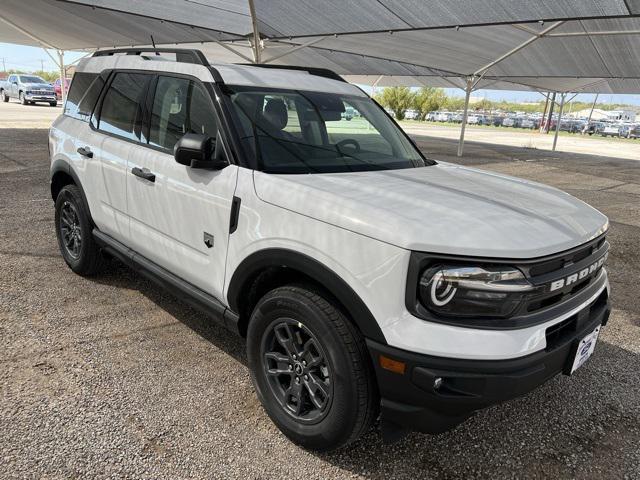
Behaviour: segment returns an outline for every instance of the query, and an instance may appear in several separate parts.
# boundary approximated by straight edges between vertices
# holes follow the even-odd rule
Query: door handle
[[[77,153],[88,158],[93,158],[93,153],[89,147],[87,146],[83,147],[81,147],[77,149]]]
[[[156,178],[155,174],[151,172],[146,168],[143,168],[136,167],[132,168],[131,173],[138,177],[139,177],[151,182],[155,182],[155,178]]]

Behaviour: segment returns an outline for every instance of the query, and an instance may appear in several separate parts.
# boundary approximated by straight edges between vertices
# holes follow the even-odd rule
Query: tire
[[[379,400],[368,352],[362,336],[340,310],[322,295],[305,286],[293,285],[277,288],[266,294],[257,304],[252,314],[248,328],[247,352],[252,381],[258,397],[270,418],[289,439],[306,448],[318,451],[327,451],[351,443],[370,427],[377,415]],[[269,367],[278,374],[268,374]]]
[[[103,263],[103,257],[92,235],[92,227],[89,212],[83,201],[81,193],[78,187],[74,185],[66,185],[59,193],[55,203],[55,221],[56,233],[60,250],[67,265],[76,273],[83,276],[93,275],[99,271]]]
[[[7,94],[6,91],[3,90],[2,93],[2,101],[6,103],[7,102],[9,102],[10,98]]]
[[[49,104],[51,107],[55,107],[57,106],[57,102],[49,102]]]
[[[22,105],[26,105],[29,103],[26,100],[25,96],[23,92],[19,92],[19,100]]]

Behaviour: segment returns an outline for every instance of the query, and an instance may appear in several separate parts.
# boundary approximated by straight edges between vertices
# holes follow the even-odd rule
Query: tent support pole
[[[544,133],[547,135],[551,128],[551,123],[555,105],[556,93],[557,92],[553,92],[550,102],[549,112],[548,115],[547,120],[544,127]]]
[[[257,19],[254,0],[248,0],[253,32],[253,39],[251,43],[253,49],[254,63],[258,64],[262,63],[261,56],[261,50],[262,48],[260,34]]]
[[[458,145],[457,156],[460,157],[463,155],[465,133],[468,115],[468,110],[471,92],[472,92],[474,83],[474,78],[474,76],[467,77],[466,83],[465,96],[464,111],[462,120],[460,136]]]
[[[562,93],[561,98],[559,110],[558,119],[554,136],[552,151],[556,151],[557,142],[560,129],[563,111],[564,107],[565,100],[567,93]]]
[[[221,41],[216,40],[214,42],[222,47],[238,56],[244,60],[250,63],[254,62],[253,61],[250,57],[246,56],[234,48]]]
[[[546,94],[545,95],[545,99],[546,98],[544,110],[542,117],[542,120],[540,126],[539,131],[541,134],[544,128],[543,124],[546,117],[549,106],[549,93],[548,93]]]
[[[376,94],[376,87],[383,77],[383,75],[379,75],[378,77],[372,85],[372,92],[371,97],[374,98]]]
[[[294,46],[289,50],[285,52],[279,54],[263,60],[263,63],[268,63],[277,59],[281,58],[301,49],[309,47],[318,43],[327,37],[321,37],[321,38],[299,45]]]
[[[591,123],[592,115],[598,100],[599,94],[596,94],[596,95],[593,102],[588,119],[588,125]]]
[[[58,50],[57,52],[59,61],[58,62],[60,77],[61,96],[62,104],[64,105],[66,98],[66,75],[64,61],[64,50]]]

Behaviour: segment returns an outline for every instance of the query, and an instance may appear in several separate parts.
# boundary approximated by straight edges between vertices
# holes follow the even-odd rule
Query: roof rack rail
[[[271,64],[250,64],[246,63],[239,65],[244,65],[264,68],[283,69],[292,70],[305,71],[313,75],[323,77],[334,80],[340,81],[346,83],[346,80],[336,73],[331,70],[323,68],[307,67],[287,65]]]
[[[154,53],[158,55],[165,53],[172,53],[176,55],[176,62],[197,64],[209,67],[209,62],[201,51],[196,49],[162,48],[150,48],[120,48],[104,50],[97,50],[91,57],[110,56],[117,54],[136,55],[140,56],[146,53]]]

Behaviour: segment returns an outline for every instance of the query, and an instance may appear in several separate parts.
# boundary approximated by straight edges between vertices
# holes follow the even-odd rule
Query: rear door
[[[176,143],[185,133],[197,133],[217,137],[218,121],[210,95],[203,84],[192,78],[159,74],[151,88],[148,103],[149,121],[148,129],[143,129],[143,142],[147,143],[136,147],[130,152],[127,170],[127,207],[131,224],[129,245],[139,253],[185,280],[219,298],[223,298],[224,269],[228,242],[231,205],[236,184],[237,168],[234,164],[216,171],[193,168],[178,164],[174,159],[173,150]],[[149,173],[146,179],[132,173],[134,168]]]
[[[154,76],[150,74],[121,71],[113,74],[100,103],[91,120],[91,129],[79,141],[78,149],[90,150],[90,158],[86,159],[90,167],[85,180],[95,199],[91,212],[94,220],[99,229],[120,241],[126,241],[129,237],[129,218],[127,212],[127,197],[128,157],[140,143],[143,109],[142,105],[147,94],[148,84]]]

